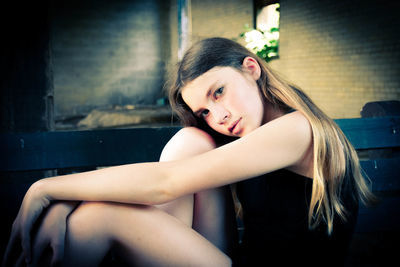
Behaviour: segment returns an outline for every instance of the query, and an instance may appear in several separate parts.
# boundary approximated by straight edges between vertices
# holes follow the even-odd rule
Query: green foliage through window
[[[246,47],[257,55],[262,58],[268,62],[273,59],[278,57],[279,43],[279,4],[275,4],[264,7],[259,13],[257,17],[257,29],[251,28],[247,25],[245,25],[245,31],[239,35],[244,39],[246,43]]]

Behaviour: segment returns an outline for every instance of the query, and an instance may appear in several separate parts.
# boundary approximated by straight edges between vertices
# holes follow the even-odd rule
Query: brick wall
[[[52,57],[54,74],[55,112],[56,116],[65,116],[88,112],[95,107],[106,107],[114,105],[139,104],[155,104],[158,98],[162,97],[161,89],[164,81],[163,77],[166,58],[171,57],[169,15],[170,1],[152,0],[143,1],[137,0],[122,0],[108,1],[104,0],[90,1],[52,1],[53,5],[50,10],[51,16]]]
[[[359,117],[362,106],[369,101],[392,100],[400,100],[400,77],[399,73],[400,61],[400,27],[399,4],[395,1],[361,0],[342,1],[328,0],[319,1],[307,0],[300,1],[294,0],[281,0],[280,37],[280,59],[273,61],[270,65],[289,80],[302,87],[327,114],[334,118]]]
[[[237,38],[240,33],[244,31],[244,25],[246,24],[253,25],[253,0],[191,0],[192,24],[192,40],[194,41],[209,37],[214,37]]]

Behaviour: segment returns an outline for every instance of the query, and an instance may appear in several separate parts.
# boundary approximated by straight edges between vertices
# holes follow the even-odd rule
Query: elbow
[[[174,200],[186,194],[186,191],[182,182],[179,172],[176,171],[176,161],[170,161],[166,162],[159,162],[154,166],[149,174],[149,178],[144,180],[146,182],[143,185],[142,189],[148,192],[144,192],[142,204],[153,205],[157,205],[166,203]]]
[[[149,205],[158,205],[166,203],[171,201],[175,199],[175,198],[171,191],[166,189],[162,187],[159,187],[159,188],[155,190],[156,191],[151,194],[155,197],[153,197],[150,199],[150,203],[146,203]]]
[[[157,205],[166,203],[172,201],[176,199],[180,196],[177,191],[177,187],[173,186],[173,184],[170,179],[166,178],[161,182],[157,183],[158,184],[154,187],[154,191],[150,194],[154,197],[149,198],[151,203],[147,203],[147,204],[152,205]]]

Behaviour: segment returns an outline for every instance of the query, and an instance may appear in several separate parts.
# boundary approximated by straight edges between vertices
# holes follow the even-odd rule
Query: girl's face
[[[187,84],[182,90],[182,98],[196,116],[205,120],[210,127],[221,134],[231,136],[242,137],[262,125],[264,113],[264,108],[261,96],[256,81],[259,77],[259,67],[256,60],[246,63],[246,58],[243,64],[243,73],[231,67],[216,67],[206,72]]]

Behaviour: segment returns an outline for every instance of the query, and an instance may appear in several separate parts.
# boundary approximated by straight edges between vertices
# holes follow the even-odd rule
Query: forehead
[[[237,73],[236,69],[229,67],[214,67],[208,71],[191,81],[187,85],[182,88],[182,97],[185,102],[193,111],[202,105],[206,100],[210,90],[217,86],[222,85],[228,77],[231,78],[231,75]]]

